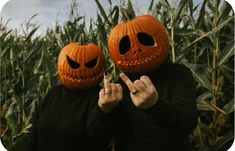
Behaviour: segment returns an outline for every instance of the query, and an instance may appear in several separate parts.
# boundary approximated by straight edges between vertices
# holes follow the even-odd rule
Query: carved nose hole
[[[135,50],[133,54],[136,55],[138,50],[138,52],[139,52],[143,51],[139,48],[136,50]]]
[[[129,51],[130,49],[130,40],[128,35],[126,36],[125,36],[120,40],[119,47],[120,54],[123,55]]]

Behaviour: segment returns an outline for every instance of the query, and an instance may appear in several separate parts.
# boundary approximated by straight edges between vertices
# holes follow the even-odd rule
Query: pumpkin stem
[[[122,16],[122,20],[125,22],[132,20],[134,17],[135,19],[136,14],[135,16],[135,12],[133,8],[132,4],[130,0],[128,0],[127,8],[123,8],[122,6],[121,10],[120,8]]]
[[[85,33],[81,33],[81,35],[79,37],[79,42],[82,46],[83,45],[87,44],[88,40]]]

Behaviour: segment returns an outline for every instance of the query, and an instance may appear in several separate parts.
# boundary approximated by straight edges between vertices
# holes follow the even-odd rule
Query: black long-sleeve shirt
[[[190,70],[184,66],[179,64],[165,63],[154,71],[144,74],[149,76],[159,94],[159,99],[155,105],[148,109],[144,110],[136,108],[132,102],[130,96],[130,92],[123,82],[120,81],[123,87],[123,101],[110,113],[106,114],[102,113],[98,106],[94,107],[92,111],[92,115],[88,126],[91,134],[94,138],[99,139],[105,142],[108,142],[114,138],[115,142],[115,151],[171,151],[173,150],[186,151],[190,150],[188,136],[197,125],[197,112],[195,98],[195,90],[193,78]],[[133,81],[140,78],[141,75],[129,75],[129,78]]]
[[[97,87],[89,90],[81,91],[71,90],[66,88],[62,85],[58,85],[53,88],[47,95],[36,112],[35,117],[31,131],[31,136],[29,140],[28,147],[27,151],[94,151],[105,151],[109,148],[97,140],[95,142],[88,134],[87,125],[89,118],[89,114],[92,107],[97,104],[100,87]]]

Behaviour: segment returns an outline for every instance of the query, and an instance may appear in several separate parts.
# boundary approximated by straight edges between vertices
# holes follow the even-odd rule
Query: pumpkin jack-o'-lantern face
[[[104,70],[105,63],[104,56],[100,48],[98,48],[95,44],[91,44],[81,45],[77,43],[71,43],[67,45],[61,50],[61,51],[59,55],[58,62],[58,69],[59,77],[63,84],[67,87],[73,89],[87,89],[95,86],[99,84],[102,78],[102,74]]]
[[[115,64],[125,72],[131,72],[138,73],[147,71],[151,71],[161,64],[167,57],[168,53],[168,37],[165,29],[163,25],[155,18],[149,15],[144,15],[134,18],[133,20],[126,22],[127,23],[122,22],[117,25],[112,29],[109,37],[108,42],[109,53],[111,57]]]

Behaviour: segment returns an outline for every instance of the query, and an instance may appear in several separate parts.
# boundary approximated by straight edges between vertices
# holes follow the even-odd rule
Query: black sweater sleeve
[[[123,101],[111,113],[106,114],[102,113],[97,104],[96,105],[91,112],[89,126],[91,134],[98,139],[101,139],[107,142],[111,141],[113,137],[119,134],[124,128],[126,133],[130,132],[124,127],[129,124],[136,124],[135,129],[139,123],[145,125],[147,124],[146,121],[152,125],[157,129],[162,132],[165,130],[166,133],[173,133],[178,136],[187,136],[196,127],[197,123],[197,112],[195,98],[195,90],[194,81],[190,70],[184,66],[180,65],[172,65],[169,70],[168,66],[165,72],[159,73],[162,78],[156,77],[154,75],[150,77],[158,91],[158,86],[156,85],[161,85],[159,99],[155,105],[148,109],[144,110],[138,109],[133,106],[135,105],[127,105],[131,102],[128,88],[124,88]],[[126,86],[123,83],[122,85],[124,87]],[[131,123],[137,121],[138,123]],[[141,132],[145,130],[140,129]],[[130,80],[135,80],[135,78]]]
[[[167,100],[160,98],[154,106],[146,110],[143,110],[154,124],[157,126],[167,129],[172,132],[177,133],[181,135],[187,135],[192,132],[192,130],[196,127],[197,123],[197,113],[195,97],[195,90],[194,81],[190,70],[184,66],[180,66],[178,74],[178,70],[174,76],[172,88],[170,94],[170,100]]]
[[[38,149],[38,145],[37,141],[38,143],[37,136],[37,121],[40,113],[45,105],[45,104],[52,93],[53,89],[49,91],[46,95],[43,100],[40,101],[35,110],[33,114],[32,122],[31,123],[32,125],[30,129],[30,132],[28,141],[26,143],[26,151],[37,151]]]
[[[118,120],[117,113],[118,108],[115,109],[109,113],[103,113],[99,107],[98,104],[98,99],[97,97],[97,102],[95,103],[90,111],[88,119],[89,119],[87,125],[88,131],[91,137],[98,141],[104,145],[110,145],[110,144],[112,141],[114,136],[117,132],[118,131],[117,126]]]

